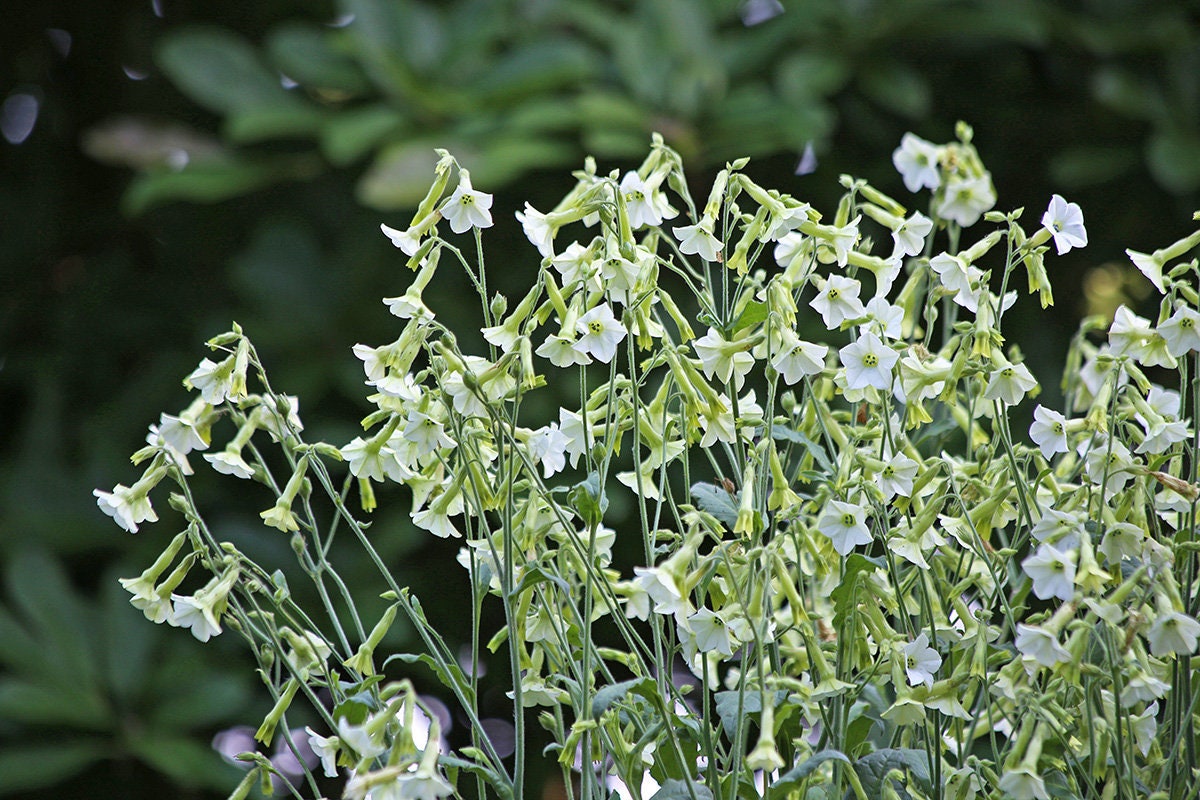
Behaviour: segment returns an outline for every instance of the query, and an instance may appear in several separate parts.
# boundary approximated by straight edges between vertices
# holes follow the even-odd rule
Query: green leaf
[[[523,96],[544,95],[589,79],[597,73],[599,66],[596,57],[583,42],[569,37],[535,40],[488,63],[486,72],[471,84],[471,89],[480,93],[484,102],[506,103]]]
[[[834,604],[835,612],[833,622],[834,628],[840,630],[846,616],[853,608],[856,595],[856,587],[860,574],[865,573],[869,574],[885,567],[885,563],[879,558],[870,558],[857,553],[850,553],[844,563],[844,571],[841,583],[831,592],[830,597]]]
[[[368,92],[371,86],[366,74],[353,58],[335,45],[335,34],[311,24],[297,21],[287,21],[273,29],[266,38],[266,48],[275,66],[292,80],[312,89],[331,90],[356,95]]]
[[[711,790],[699,782],[691,782],[675,779],[670,779],[663,782],[659,790],[649,800],[692,800],[694,794],[696,800],[713,800],[713,794]]]
[[[783,426],[772,426],[772,438],[778,441],[788,441],[800,444],[805,448],[827,475],[835,472],[834,466],[822,447],[803,433]]]
[[[0,678],[0,719],[4,719],[31,724],[67,726],[96,730],[105,730],[111,722],[104,698],[82,685],[45,685],[14,678]]]
[[[753,714],[759,714],[763,708],[763,697],[765,693],[757,691],[748,691],[741,693],[735,690],[717,692],[715,696],[715,709],[722,722],[723,728],[727,736],[732,740],[743,717]],[[771,694],[773,707],[778,707],[786,698],[788,694],[786,690],[777,690]],[[741,694],[741,701],[739,705],[739,694]]]
[[[320,129],[326,116],[325,112],[313,106],[299,105],[298,106],[276,107],[265,106],[261,108],[234,112],[224,121],[223,130],[228,140],[236,144],[249,144],[279,138],[309,137],[315,135]]]
[[[66,781],[108,755],[110,748],[105,742],[73,741],[59,741],[52,745],[36,745],[28,746],[14,745],[10,740],[0,752],[0,775],[4,776],[0,784],[0,795],[36,790]]]
[[[603,687],[596,692],[592,700],[592,718],[598,718],[615,703],[621,701],[631,692],[642,695],[653,703],[656,690],[654,679],[648,676],[643,676]]]
[[[882,786],[888,772],[895,770],[908,773],[922,792],[929,793],[931,788],[927,757],[923,751],[912,749],[882,749],[859,759],[854,763],[854,768],[868,797],[882,797]]]
[[[142,734],[131,739],[129,743],[132,751],[139,759],[183,786],[215,789],[228,791],[239,778],[239,771],[221,761],[210,746],[191,739],[179,737],[160,730],[147,730]]]
[[[608,499],[601,489],[600,484],[599,474],[594,471],[589,474],[585,480],[578,483],[569,490],[568,497],[572,508],[578,513],[585,524],[590,527],[600,525],[608,505]]]
[[[911,119],[920,119],[926,117],[932,104],[932,93],[927,81],[922,74],[897,62],[887,62],[861,74],[858,79],[863,92],[874,101],[886,109]]]
[[[732,332],[736,333],[747,328],[757,325],[765,321],[768,315],[768,309],[766,304],[752,299],[742,310],[732,325]]]
[[[193,101],[216,113],[224,115],[274,108],[278,109],[303,107],[307,103],[283,87],[279,75],[267,67],[252,44],[233,33],[219,28],[203,27],[185,27],[168,33],[156,48],[156,61],[172,82]]]
[[[830,761],[840,761],[847,764],[851,763],[850,759],[840,751],[832,749],[827,749],[816,752],[802,763],[778,778],[770,787],[772,797],[781,796],[798,788],[801,783],[812,774],[823,764]]]
[[[360,108],[340,110],[326,119],[319,133],[322,152],[334,165],[343,166],[351,163],[382,144],[398,136],[403,132],[406,118],[400,111],[388,105],[376,104]],[[432,182],[431,173],[426,182]]]
[[[238,709],[246,707],[251,698],[251,693],[240,675],[233,676],[214,672],[201,675],[188,681],[187,690],[155,698],[149,717],[155,727],[178,731],[201,728],[225,721]]]
[[[1200,188],[1200,135],[1194,130],[1169,130],[1155,133],[1148,144],[1147,161],[1151,172],[1160,185],[1174,194],[1185,194]]]
[[[131,183],[122,199],[122,208],[127,215],[136,216],[154,207],[178,200],[203,203],[215,203],[251,192],[284,179],[310,177],[319,167],[313,159],[302,157],[281,157],[256,159],[229,159],[217,161],[195,162],[178,171],[156,171],[139,174]]]
[[[731,529],[735,524],[738,513],[738,509],[734,502],[734,498],[722,487],[709,483],[700,482],[692,485],[690,492],[699,509],[712,515]]]
[[[95,686],[97,678],[96,642],[90,634],[93,629],[94,619],[67,579],[59,562],[45,552],[30,550],[17,553],[11,561],[7,573],[7,584],[15,604],[23,615],[32,625],[31,631],[42,649],[48,652],[47,672],[33,676],[41,682],[49,680],[67,687]]]

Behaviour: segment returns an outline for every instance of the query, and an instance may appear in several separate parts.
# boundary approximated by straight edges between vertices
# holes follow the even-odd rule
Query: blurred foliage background
[[[680,151],[699,186],[733,156],[750,155],[756,178],[831,211],[839,173],[850,171],[905,199],[889,156],[907,129],[936,142],[950,140],[956,119],[970,122],[1005,209],[1025,205],[1031,227],[1055,191],[1084,207],[1092,245],[1055,261],[1058,307],[1050,329],[1031,327],[1019,341],[1048,393],[1053,393],[1066,341],[1081,314],[1140,300],[1122,249],[1154,249],[1188,232],[1200,185],[1200,34],[1195,3],[1160,0],[625,0],[262,0],[17,1],[0,33],[0,555],[0,796],[217,798],[239,775],[209,747],[218,730],[258,722],[265,707],[233,635],[201,646],[180,630],[151,626],[127,602],[114,577],[135,575],[157,555],[175,523],[160,501],[164,522],[133,539],[97,511],[90,491],[137,477],[125,460],[161,412],[177,413],[188,401],[178,382],[206,353],[202,343],[237,319],[257,343],[278,387],[300,396],[312,436],[344,444],[365,407],[353,344],[389,342],[396,328],[378,298],[401,293],[410,276],[377,225],[401,226],[430,179],[435,146],[452,149],[482,190],[495,192],[497,225],[491,267],[501,290],[522,285],[536,258],[510,214],[526,200],[546,209],[570,186],[569,172],[591,153],[605,170],[639,163],[654,130]],[[375,528],[396,571],[452,633],[456,624],[454,547],[411,532],[401,504]],[[267,559],[287,546],[230,498],[222,534]],[[426,300],[451,319],[465,288],[443,285]],[[812,174],[796,175],[800,155],[810,145],[819,165]]]

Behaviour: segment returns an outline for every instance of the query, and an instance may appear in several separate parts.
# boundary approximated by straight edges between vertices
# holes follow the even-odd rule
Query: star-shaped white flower
[[[1190,656],[1195,653],[1200,635],[1200,622],[1185,614],[1173,611],[1158,614],[1146,635],[1152,654],[1158,656],[1173,654]]]
[[[1074,581],[1076,569],[1076,558],[1074,552],[1064,552],[1050,544],[1042,544],[1035,553],[1029,556],[1021,562],[1022,568],[1033,581],[1033,592],[1040,599],[1044,600],[1053,597],[1069,602],[1074,596]]]
[[[828,330],[836,330],[846,319],[853,319],[863,316],[865,312],[859,297],[861,290],[861,283],[855,279],[833,274],[825,282],[817,296],[808,304],[820,313]]]
[[[455,190],[440,208],[440,212],[455,233],[464,233],[473,227],[480,228],[487,228],[494,225],[490,211],[493,201],[493,195],[474,190],[467,170],[461,170],[459,183]]]
[[[998,367],[991,373],[983,398],[990,400],[1000,400],[1007,405],[1015,405],[1021,402],[1025,394],[1036,387],[1037,383],[1028,369],[1022,362]]]
[[[617,346],[627,336],[627,330],[623,324],[616,319],[610,307],[602,303],[581,316],[576,325],[580,338],[571,346],[577,351],[591,356],[604,363],[610,362],[615,355]]]
[[[1039,404],[1034,411],[1034,420],[1029,429],[1030,437],[1039,448],[1046,459],[1050,458],[1056,453],[1065,453],[1068,449],[1066,435],[1066,419],[1064,415]]]
[[[917,192],[922,188],[937,189],[940,184],[939,149],[936,145],[911,133],[905,133],[902,137],[901,144],[893,153],[892,160],[895,167],[901,174],[906,188],[911,192]]]
[[[722,243],[712,233],[713,221],[706,216],[699,223],[689,226],[676,227],[672,229],[676,238],[680,240],[680,251],[685,254],[696,254],[706,261],[713,262],[718,261]]]
[[[856,341],[842,348],[839,352],[839,356],[846,371],[847,389],[864,389],[871,386],[882,391],[889,391],[892,381],[892,370],[899,358],[898,353],[886,345],[873,332],[865,332]]]
[[[1190,351],[1200,351],[1200,313],[1189,307],[1181,305],[1176,310],[1172,316],[1158,326],[1157,330],[1160,336],[1165,340],[1168,353],[1173,357],[1177,358]]]
[[[990,210],[996,202],[996,196],[989,174],[985,173],[974,178],[953,180],[947,183],[944,197],[937,209],[937,214],[942,218],[956,222],[963,227],[968,227],[974,224],[984,212]]]
[[[1070,654],[1058,641],[1055,635],[1040,626],[1031,626],[1018,622],[1015,643],[1016,648],[1022,655],[1032,658],[1039,664],[1046,667],[1052,667],[1056,664],[1070,661]]]
[[[830,499],[826,504],[817,525],[818,531],[831,541],[835,550],[842,556],[849,554],[856,546],[870,543],[873,539],[864,521],[868,513],[863,506]]]
[[[740,390],[746,375],[754,365],[754,358],[742,342],[732,342],[725,339],[711,326],[706,335],[693,341],[692,346],[701,361],[705,375],[710,379],[715,377],[723,383],[727,383],[733,378],[736,383],[736,388]]]
[[[919,212],[914,212],[909,218],[903,221],[901,225],[892,231],[892,236],[894,243],[892,258],[900,256],[914,256],[919,254],[923,251],[926,238],[933,229],[933,221]]]
[[[935,673],[942,664],[942,657],[930,646],[927,634],[923,630],[913,641],[902,648],[904,659],[904,667],[910,685],[924,684],[929,687],[933,687]]]
[[[1067,202],[1061,195],[1055,194],[1041,220],[1043,226],[1050,231],[1059,256],[1075,248],[1081,248],[1087,246],[1088,238],[1084,224],[1082,210],[1078,204]]]

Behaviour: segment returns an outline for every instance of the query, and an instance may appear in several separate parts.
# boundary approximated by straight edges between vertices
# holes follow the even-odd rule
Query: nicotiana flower
[[[214,578],[203,588],[191,596],[171,595],[174,602],[172,617],[167,621],[174,626],[189,629],[195,638],[202,642],[207,642],[212,636],[219,635],[222,631],[220,620],[227,607],[229,594],[239,575],[238,568],[231,568],[226,575]]]
[[[577,242],[571,242],[561,253],[551,259],[551,264],[562,277],[564,289],[579,281],[587,281],[596,270],[596,263],[591,247],[585,247]]]
[[[1071,601],[1074,596],[1074,583],[1076,568],[1076,557],[1074,553],[1061,551],[1051,544],[1042,544],[1036,551],[1021,562],[1023,569],[1033,581],[1033,592],[1038,598],[1043,600],[1055,597],[1064,601]]]
[[[889,390],[892,382],[892,369],[900,357],[897,352],[883,343],[874,333],[868,331],[860,335],[856,341],[840,349],[839,356],[846,371],[847,387],[851,389],[863,389],[870,386],[883,391]]]
[[[723,383],[728,383],[731,379],[735,379],[737,389],[741,389],[745,376],[754,365],[754,357],[748,350],[745,342],[725,340],[717,330],[710,327],[706,335],[693,341],[692,346],[701,361],[705,375],[710,379],[715,376]]]
[[[1114,318],[1109,330],[1108,339],[1114,355],[1129,355],[1140,361],[1146,350],[1147,341],[1152,334],[1150,321],[1134,313],[1125,306],[1121,304],[1114,313]]]
[[[1166,294],[1163,272],[1165,265],[1164,260],[1156,254],[1147,254],[1127,249],[1126,254],[1138,270],[1148,279],[1161,294]]]
[[[426,414],[416,410],[412,410],[408,413],[407,422],[402,434],[404,440],[416,445],[418,455],[426,455],[435,451],[456,446],[454,440],[445,433],[442,423]]]
[[[536,210],[530,203],[526,202],[524,211],[515,212],[516,219],[521,222],[523,230],[528,240],[536,247],[543,257],[550,257],[554,256],[552,240],[556,231],[547,220],[547,215]]]
[[[1174,611],[1166,611],[1158,614],[1146,635],[1152,655],[1159,656],[1174,654],[1190,656],[1196,652],[1200,630],[1200,622],[1185,614]]]
[[[656,190],[649,187],[635,171],[629,171],[623,177],[619,187],[625,199],[630,226],[635,230],[645,226],[659,226],[664,219],[671,219],[677,215],[676,210],[670,206],[665,197]]]
[[[1135,467],[1133,456],[1125,445],[1119,440],[1110,440],[1098,436],[1086,450],[1084,472],[1093,483],[1103,483],[1107,492],[1112,493],[1121,491],[1132,478],[1132,471]]]
[[[901,174],[906,188],[911,192],[917,192],[922,188],[937,189],[940,184],[939,149],[936,145],[911,133],[904,133],[900,146],[893,152],[892,159],[894,165]]]
[[[1081,248],[1087,246],[1088,238],[1084,224],[1082,210],[1078,204],[1067,202],[1062,196],[1055,194],[1041,220],[1042,225],[1050,231],[1059,256],[1075,248]]]
[[[930,688],[933,687],[935,674],[942,663],[942,657],[930,645],[927,635],[923,630],[913,641],[902,648],[904,659],[904,666],[909,684],[913,686],[924,684]]]
[[[439,210],[454,232],[461,234],[472,228],[487,228],[494,225],[490,211],[493,201],[493,195],[473,190],[468,170],[462,169],[459,174],[459,184]]]
[[[919,212],[914,212],[909,218],[905,219],[899,227],[892,231],[894,246],[892,258],[900,256],[916,256],[924,250],[926,238],[933,229],[934,224],[932,220]]]
[[[919,463],[900,452],[890,457],[876,476],[877,484],[887,500],[895,496],[909,497],[913,489],[913,484],[919,469]]]
[[[996,201],[996,195],[989,174],[985,173],[974,178],[949,180],[945,188],[945,194],[936,212],[939,217],[956,222],[963,227],[969,227],[977,221],[983,213],[991,209]]]
[[[734,648],[734,641],[730,634],[729,626],[716,614],[707,608],[702,608],[686,618],[686,626],[680,625],[681,630],[692,635],[697,650],[701,652],[718,652],[727,657],[732,656]]]
[[[1028,369],[1022,362],[998,367],[991,373],[988,384],[984,393],[984,398],[990,400],[1000,400],[1007,405],[1015,405],[1021,402],[1025,394],[1036,387],[1037,383]]]
[[[572,346],[576,351],[592,356],[603,363],[608,363],[615,355],[618,344],[627,336],[627,330],[623,324],[616,319],[610,307],[606,304],[601,304],[582,315],[578,321],[576,327],[580,337]]]
[[[672,229],[676,238],[680,240],[680,251],[685,254],[696,254],[706,261],[713,262],[718,261],[722,243],[712,234],[713,220],[705,216],[699,223],[690,226],[676,227]]]
[[[1068,451],[1066,432],[1067,421],[1064,415],[1039,404],[1034,411],[1034,421],[1031,425],[1029,431],[1030,437],[1039,448],[1047,460],[1057,453],[1064,453]]]
[[[536,354],[548,360],[556,367],[565,368],[592,363],[592,359],[587,353],[576,348],[576,340],[560,334],[550,334],[543,343],[535,350]]]
[[[1200,351],[1200,313],[1189,307],[1180,305],[1171,316],[1157,327],[1158,334],[1165,340],[1168,353],[1173,357],[1177,358],[1188,352]]]
[[[890,339],[899,339],[902,335],[902,327],[904,311],[900,306],[889,303],[885,297],[875,296],[867,303],[864,309],[864,313],[868,318],[868,322],[863,324],[862,329],[872,329],[882,337]]]
[[[787,384],[791,385],[800,381],[802,377],[820,374],[824,368],[824,361],[828,351],[828,345],[811,343],[802,340],[790,329],[783,329],[779,347],[775,349],[771,362],[772,368],[776,370]]]
[[[825,282],[817,296],[808,304],[820,313],[828,330],[836,330],[845,320],[858,318],[864,315],[864,308],[859,298],[861,283],[855,279],[832,274]]]
[[[829,539],[838,553],[843,556],[847,555],[858,545],[869,544],[872,540],[871,534],[864,521],[868,513],[864,506],[831,499],[827,502],[817,523],[817,530]]]
[[[1039,664],[1046,667],[1053,667],[1055,664],[1069,662],[1071,658],[1070,654],[1058,641],[1056,636],[1045,628],[1018,623],[1015,644],[1016,648],[1022,655],[1032,658]]]
[[[1048,542],[1053,544],[1062,551],[1073,550],[1078,547],[1080,540],[1080,534],[1084,529],[1084,519],[1079,512],[1068,512],[1053,508],[1047,508],[1031,530],[1030,535],[1039,542]]]

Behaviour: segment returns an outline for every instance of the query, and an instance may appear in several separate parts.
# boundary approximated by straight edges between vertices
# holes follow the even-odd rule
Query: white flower
[[[586,281],[595,270],[595,262],[590,248],[586,248],[577,242],[571,242],[560,254],[552,258],[551,264],[562,276],[564,288],[578,281]]]
[[[913,483],[919,468],[918,462],[901,453],[897,453],[887,461],[876,477],[877,483],[885,498],[889,499],[897,495],[904,497],[910,497],[913,487]]]
[[[1041,220],[1042,225],[1051,232],[1059,256],[1073,249],[1085,247],[1089,241],[1084,224],[1082,210],[1077,203],[1068,203],[1062,196],[1055,194]]]
[[[566,450],[568,439],[561,431],[557,423],[550,424],[532,432],[526,441],[531,460],[541,463],[544,477],[548,478],[565,468]]]
[[[785,235],[778,240],[773,250],[773,258],[780,267],[788,267],[797,255],[805,251],[805,245],[808,240],[803,234],[793,231]]]
[[[659,204],[655,202],[655,193],[650,190],[636,172],[630,171],[625,174],[619,186],[625,200],[630,226],[635,230],[645,226],[660,226],[664,217]],[[672,212],[669,216],[675,216]]]
[[[365,440],[358,436],[340,449],[341,454],[348,464],[351,474],[357,477],[365,477],[381,483],[386,477],[401,483],[413,474],[400,461],[397,452],[385,442],[378,442]]]
[[[1037,383],[1028,369],[1022,362],[1017,364],[999,367],[992,372],[983,397],[989,400],[1000,400],[1007,405],[1015,405],[1021,402],[1025,394],[1036,387]]]
[[[707,608],[703,608],[687,617],[686,632],[694,636],[696,649],[702,652],[709,652],[716,651],[728,657],[733,655],[733,644],[728,627],[718,615]]]
[[[569,455],[572,467],[576,467],[580,456],[590,451],[593,445],[597,431],[596,424],[593,420],[588,420],[589,424],[585,427],[583,418],[580,414],[560,408],[558,427],[562,435],[566,437],[565,452]]]
[[[1126,253],[1132,262],[1143,275],[1148,278],[1161,295],[1166,293],[1163,274],[1164,262],[1158,254],[1147,254],[1127,249]]]
[[[1039,448],[1046,459],[1050,459],[1055,453],[1064,453],[1068,451],[1066,435],[1066,425],[1067,421],[1064,415],[1039,404],[1034,411],[1034,421],[1031,425],[1029,431],[1030,437]]]
[[[850,252],[859,239],[858,225],[862,217],[857,217],[843,227],[817,226],[822,234],[822,239],[826,245],[834,250],[834,256],[838,266],[845,267],[848,262]]]
[[[337,736],[324,737],[319,735],[310,727],[305,727],[305,731],[308,735],[309,748],[320,758],[324,776],[328,778],[338,777],[336,762],[340,741]]]
[[[218,618],[214,612],[211,604],[206,603],[201,596],[185,596],[173,595],[173,612],[169,621],[175,626],[189,629],[195,638],[201,642],[206,642],[212,637],[220,634],[222,630]]]
[[[1103,538],[1098,548],[1110,564],[1118,564],[1125,558],[1133,558],[1140,555],[1146,535],[1140,526],[1125,521],[1107,525]]]
[[[460,180],[455,190],[439,210],[454,232],[461,234],[473,227],[486,228],[493,226],[493,222],[490,211],[493,201],[493,195],[474,190],[471,184],[468,171],[460,169]]]
[[[810,343],[802,340],[790,329],[784,329],[782,333],[782,343],[775,353],[771,362],[772,368],[776,370],[788,385],[796,384],[802,377],[820,374],[824,368],[824,361],[828,351],[828,345]]]
[[[942,657],[930,646],[927,634],[923,630],[913,641],[902,648],[904,659],[904,667],[910,685],[915,686],[922,683],[932,689],[934,681],[934,675],[942,663]]]
[[[1146,635],[1152,655],[1159,656],[1174,654],[1189,656],[1195,653],[1200,635],[1200,622],[1185,614],[1173,611],[1168,611],[1157,616]]]
[[[902,327],[904,311],[900,306],[889,303],[885,297],[877,296],[867,302],[864,312],[870,322],[863,324],[862,329],[866,329],[868,325],[882,337],[890,339],[899,339],[902,335]]]
[[[229,475],[243,479],[250,479],[253,475],[253,469],[244,459],[239,449],[234,448],[213,454],[205,454],[204,457],[218,473]]]
[[[917,192],[922,188],[937,189],[940,184],[939,159],[939,147],[911,133],[904,133],[900,146],[893,152],[892,159],[894,165],[901,174],[906,188],[911,192]]]
[[[1079,546],[1080,534],[1083,530],[1084,520],[1078,512],[1067,512],[1052,508],[1047,508],[1039,520],[1030,531],[1030,535],[1039,542],[1048,542],[1053,544],[1061,550],[1072,550]]]
[[[534,209],[530,203],[526,202],[524,211],[515,212],[516,218],[521,222],[523,230],[528,240],[536,247],[543,257],[550,257],[554,256],[552,240],[557,230],[548,223],[546,215]]]
[[[1120,492],[1132,478],[1131,470],[1135,467],[1132,454],[1120,440],[1109,441],[1105,438],[1097,437],[1085,454],[1085,474],[1094,483],[1104,482],[1105,490],[1110,493]]]
[[[205,402],[212,406],[216,406],[235,394],[233,383],[235,362],[234,357],[230,356],[219,363],[214,362],[207,358],[202,359],[198,367],[184,379],[185,385],[198,390]]]
[[[685,254],[696,254],[706,261],[715,262],[719,260],[719,253],[721,249],[721,243],[712,233],[713,221],[705,216],[699,223],[690,226],[676,227],[671,230],[680,242],[680,251]]]
[[[903,221],[901,225],[892,231],[892,237],[894,241],[894,248],[892,254],[893,259],[902,256],[914,256],[919,254],[924,250],[925,240],[933,228],[933,221],[919,212],[914,212],[910,217]]]
[[[839,356],[846,371],[847,389],[862,389],[871,386],[882,391],[890,390],[892,380],[892,369],[899,357],[898,353],[883,343],[874,333],[865,332],[854,342],[840,349]]]
[[[602,284],[613,300],[620,303],[628,304],[642,270],[641,265],[621,256],[615,244],[610,250],[610,255],[600,263],[600,276]]]
[[[1109,330],[1109,341],[1113,355],[1130,355],[1139,361],[1146,350],[1147,342],[1152,333],[1149,320],[1135,314],[1124,305],[1120,305],[1114,313],[1114,319]]]
[[[937,209],[937,215],[942,218],[956,222],[963,227],[968,227],[974,224],[984,212],[990,210],[996,202],[996,196],[989,174],[985,173],[975,178],[950,180],[946,185],[944,197]]]
[[[415,512],[410,515],[413,522],[416,526],[444,539],[455,538],[461,538],[462,534],[454,526],[450,518],[452,514],[460,513],[439,507],[439,503],[435,502],[426,508]]]
[[[356,755],[365,760],[372,759],[386,752],[387,748],[382,739],[383,729],[377,724],[371,726],[371,718],[359,725],[353,725],[346,717],[340,717],[337,722],[338,738],[343,746],[348,746]]]
[[[557,367],[564,368],[592,363],[591,357],[586,353],[575,348],[575,340],[559,334],[550,334],[546,339],[534,352],[538,355],[544,357]]]
[[[1157,716],[1159,712],[1159,705],[1157,701],[1148,705],[1141,714],[1130,718],[1129,722],[1133,733],[1136,745],[1144,758],[1148,755],[1157,733]]]
[[[660,566],[647,568],[641,567],[634,567],[636,587],[647,594],[654,603],[653,611],[658,614],[673,615],[680,624],[693,612],[693,606],[680,589],[673,574],[668,570]]]
[[[427,455],[435,451],[456,446],[454,440],[445,433],[442,423],[423,413],[413,409],[407,416],[407,422],[402,435],[404,440],[415,445],[419,455]]]
[[[828,330],[836,330],[846,319],[854,319],[864,316],[865,310],[859,298],[861,283],[855,279],[837,275],[832,275],[827,279],[819,294],[808,304],[820,313]]]
[[[1040,599],[1044,600],[1053,597],[1069,602],[1074,596],[1074,581],[1076,569],[1074,552],[1062,552],[1051,544],[1042,544],[1037,551],[1022,561],[1022,568],[1033,581],[1033,592]]]
[[[857,546],[871,543],[872,539],[869,529],[865,525],[866,510],[863,506],[830,499],[826,504],[818,521],[818,531],[830,539],[836,551],[844,557]]]
[[[1051,800],[1046,790],[1044,779],[1029,766],[1022,763],[1011,769],[1006,769],[1001,776],[998,786],[1002,797],[1008,800]]]
[[[115,520],[121,528],[131,533],[137,533],[139,522],[156,522],[158,518],[151,505],[147,491],[140,489],[136,483],[134,487],[127,487],[118,483],[111,493],[97,489],[92,493],[97,499],[97,506],[106,514]]]
[[[1057,640],[1054,634],[1043,628],[1036,626],[1030,626],[1023,623],[1018,623],[1015,644],[1018,651],[1023,655],[1034,659],[1039,665],[1052,668],[1055,664],[1069,662],[1071,658],[1070,654]]]
[[[740,391],[746,375],[754,365],[754,356],[745,349],[745,344],[741,342],[731,342],[723,338],[715,329],[710,327],[706,335],[693,341],[692,346],[701,361],[705,375],[711,379],[715,376],[723,383],[728,383],[732,377],[736,382],[736,386]]]
[[[403,231],[392,228],[384,224],[380,224],[381,231],[390,239],[394,246],[400,249],[407,255],[411,257],[415,255],[420,248],[420,239],[423,231],[412,228]]]
[[[610,362],[615,355],[617,346],[627,336],[627,330],[623,324],[616,319],[610,307],[602,303],[581,316],[577,322],[576,328],[581,337],[571,346],[578,352],[589,355],[604,363]]]
[[[1172,316],[1158,326],[1157,330],[1160,336],[1165,340],[1168,353],[1172,356],[1177,358],[1188,352],[1200,350],[1200,313],[1186,306],[1181,305]]]

